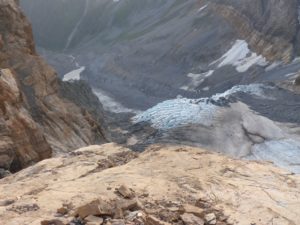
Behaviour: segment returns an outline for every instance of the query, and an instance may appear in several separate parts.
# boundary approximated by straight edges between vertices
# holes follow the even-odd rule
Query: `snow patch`
[[[235,67],[238,72],[246,72],[251,66],[255,65],[266,66],[268,63],[264,57],[253,52],[251,52],[246,41],[242,40],[236,40],[236,41],[230,50],[227,52],[219,59],[210,64],[211,65],[218,63],[218,68],[228,65],[231,65]]]
[[[167,130],[173,128],[190,124],[200,124],[206,126],[212,125],[220,104],[224,104],[224,101],[234,94],[240,92],[251,94],[260,97],[265,98],[263,88],[269,88],[259,84],[252,84],[248,85],[239,85],[232,88],[223,93],[217,94],[209,98],[191,99],[183,98],[179,98],[165,101],[160,103],[144,112],[139,114],[132,118],[133,123],[146,122],[151,123],[153,127],[158,129]]]
[[[81,67],[68,73],[63,76],[63,81],[71,81],[80,80],[80,75],[85,69],[84,65],[83,67]]]
[[[199,8],[197,12],[199,13],[203,11],[203,10],[207,8],[208,4],[204,5],[203,7]]]

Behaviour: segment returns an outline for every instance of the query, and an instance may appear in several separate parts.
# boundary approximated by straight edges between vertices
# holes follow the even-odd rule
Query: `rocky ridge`
[[[0,220],[4,225],[25,224],[31,225],[48,224],[88,224],[92,225],[109,224],[215,224],[221,225],[232,224],[247,225],[251,224],[280,225],[299,224],[300,220],[299,214],[300,182],[299,176],[277,168],[268,163],[235,160],[224,156],[201,149],[183,146],[157,145],[151,146],[143,153],[137,154],[124,147],[112,143],[99,146],[91,146],[77,150],[67,156],[48,159],[4,179],[0,180]]]

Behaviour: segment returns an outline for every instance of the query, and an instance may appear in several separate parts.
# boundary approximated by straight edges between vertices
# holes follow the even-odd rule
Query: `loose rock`
[[[149,215],[146,217],[146,220],[145,224],[148,225],[171,225],[171,224],[160,220],[153,216]]]
[[[180,216],[180,217],[184,223],[186,225],[204,225],[204,221],[200,218],[196,216],[193,214],[188,213],[184,213],[184,214]]]
[[[104,220],[103,219],[103,218],[95,216],[90,215],[88,216],[84,219],[85,222],[90,223],[94,223],[98,225],[102,224]]]
[[[14,200],[10,199],[8,200],[4,200],[0,201],[0,206],[7,206],[12,204],[16,201]]]
[[[58,220],[45,220],[41,222],[41,225],[65,225],[62,221]]]
[[[205,215],[205,217],[204,218],[207,224],[214,225],[217,223],[216,216],[214,213],[212,213]]]
[[[134,192],[127,187],[126,185],[124,185],[120,186],[120,187],[116,189],[119,194],[125,198],[130,199],[134,198],[135,196]]]
[[[109,203],[101,199],[98,199],[76,209],[78,210],[75,211],[75,215],[78,216],[83,219],[90,215],[96,216],[98,215],[102,215],[113,216],[114,214],[113,210],[113,206]]]
[[[198,207],[188,204],[184,204],[180,210],[181,211],[184,213],[188,213],[193,214],[199,217],[202,217],[204,213],[204,210]]]
[[[68,209],[64,207],[60,207],[62,208],[57,209],[57,213],[58,213],[62,215],[64,215],[68,214]]]
[[[111,221],[111,224],[114,225],[125,225],[125,221],[123,220],[119,220],[115,219]]]

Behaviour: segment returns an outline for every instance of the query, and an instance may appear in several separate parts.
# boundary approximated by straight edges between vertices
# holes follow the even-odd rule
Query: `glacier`
[[[159,129],[166,130],[190,124],[200,124],[205,126],[209,126],[213,124],[214,118],[221,105],[228,103],[227,99],[232,95],[239,92],[251,94],[261,98],[268,98],[264,93],[264,89],[272,87],[261,84],[250,84],[248,85],[239,85],[235,86],[228,90],[223,93],[215,94],[209,98],[191,99],[185,98],[181,98],[173,99],[162,102],[151,108],[139,114],[132,118],[133,123],[146,122],[151,123],[154,128]]]

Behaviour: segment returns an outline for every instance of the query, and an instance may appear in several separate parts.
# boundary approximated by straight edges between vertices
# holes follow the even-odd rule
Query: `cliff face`
[[[12,171],[16,171],[30,164],[49,157],[51,156],[51,149],[44,137],[41,130],[33,120],[28,111],[24,107],[23,96],[19,88],[15,77],[8,68],[0,71],[0,146],[0,167],[3,167]]]
[[[17,1],[7,0],[0,0],[0,68],[2,68],[1,84],[1,95],[0,99],[1,111],[1,135],[1,153],[5,153],[0,162],[0,168],[12,169],[12,167],[22,168],[32,162],[51,155],[51,148],[55,150],[66,151],[105,140],[100,126],[87,111],[80,108],[73,103],[62,98],[59,94],[60,88],[55,71],[45,63],[43,59],[37,55],[35,50],[31,27],[19,8]]]

